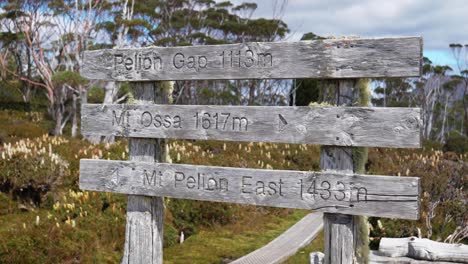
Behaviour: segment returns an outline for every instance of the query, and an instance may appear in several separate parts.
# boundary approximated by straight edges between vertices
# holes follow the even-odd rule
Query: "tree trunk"
[[[447,93],[446,97],[444,109],[443,119],[442,122],[442,126],[441,130],[439,134],[439,141],[442,143],[446,142],[445,141],[445,137],[446,133],[445,132],[446,128],[447,116],[448,100],[449,96]]]
[[[61,103],[56,101],[57,102],[54,102],[53,110],[54,114],[55,124],[52,134],[52,135],[57,136],[62,135],[62,124],[63,114],[61,108]]]
[[[250,84],[249,89],[249,103],[247,104],[252,105],[253,105],[255,101],[255,93],[256,87],[255,82],[256,84],[255,80],[250,80],[249,83]]]
[[[114,81],[108,81],[105,86],[104,88],[105,90],[105,94],[103,102],[104,106],[106,104],[113,104],[115,101],[117,97],[118,93],[120,89],[120,84]],[[106,142],[104,143],[114,143],[115,141],[115,136],[109,135],[109,136],[99,137],[100,142],[96,141],[99,139],[94,138],[92,139],[97,142],[94,143]]]
[[[103,102],[105,104],[110,104],[114,103],[120,88],[120,85],[114,81],[108,81],[105,86],[104,88],[105,92],[105,94]]]
[[[54,95],[54,102],[52,106],[52,113],[55,124],[54,128],[52,132],[52,135],[57,136],[62,135],[63,125],[63,116],[64,108],[62,104],[62,96],[63,91],[62,87],[56,87]]]
[[[78,133],[78,127],[77,107],[77,101],[78,99],[76,94],[74,93],[73,92],[72,99],[72,105],[71,110],[72,122],[71,133],[71,137],[73,138],[77,137]]]

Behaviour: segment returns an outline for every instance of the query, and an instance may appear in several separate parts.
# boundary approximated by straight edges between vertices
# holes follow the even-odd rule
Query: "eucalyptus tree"
[[[151,45],[168,47],[173,46],[200,45],[238,43],[253,41],[272,41],[284,38],[288,30],[287,25],[279,19],[251,18],[257,7],[256,3],[243,3],[239,5],[235,5],[229,1],[219,2],[208,0],[174,0],[170,1],[135,2],[134,25],[132,29],[131,39],[140,38],[143,46]],[[254,103],[255,99],[266,100],[265,94],[275,92],[271,85],[267,85],[269,81],[238,80],[234,81],[208,81],[198,82],[192,81],[176,82],[176,103],[205,103],[203,94],[209,94],[220,97],[220,103]],[[240,101],[234,102],[232,97],[244,97]],[[272,95],[267,98],[275,101]],[[203,89],[195,89],[196,85]],[[261,88],[261,92],[256,91]]]
[[[11,26],[8,31],[19,36],[15,40],[15,46],[21,45],[24,49],[21,55],[22,60],[16,61],[26,61],[26,68],[17,62],[19,70],[12,74],[26,83],[26,87],[32,85],[45,89],[49,105],[49,112],[55,123],[54,129],[50,132],[55,135],[62,135],[64,126],[72,119],[72,136],[76,135],[77,127],[76,102],[84,83],[78,72],[82,63],[82,55],[87,46],[92,34],[96,32],[94,25],[100,15],[103,1],[82,0],[70,1],[56,0],[44,1],[26,0],[21,2],[8,0],[0,2],[1,8],[7,12],[2,18],[2,24]],[[4,70],[8,71],[7,62],[10,53],[15,54],[12,49],[4,46],[2,50],[1,65]],[[4,27],[2,27],[2,36],[5,36]],[[71,98],[72,104],[68,103]]]
[[[463,91],[461,101],[461,108],[462,112],[461,116],[460,135],[466,135],[466,131],[468,126],[468,44],[463,45],[458,43],[453,43],[449,45],[453,56],[456,61],[457,69],[459,71],[459,75],[455,75],[454,78],[456,78],[462,86]]]

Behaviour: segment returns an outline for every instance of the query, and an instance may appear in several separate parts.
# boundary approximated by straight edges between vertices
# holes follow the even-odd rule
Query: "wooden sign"
[[[82,107],[82,135],[111,135],[129,137],[155,138],[203,139],[242,141],[250,141],[316,144],[346,146],[410,147],[421,147],[420,134],[421,121],[419,108],[374,108],[352,107],[307,107],[243,106],[200,106],[178,105],[99,105],[87,104]]]
[[[366,175],[344,174],[333,172],[313,172],[249,169],[222,167],[187,165],[160,163],[148,163],[138,162],[82,159],[80,163],[80,188],[84,190],[122,193],[135,195],[158,196],[220,202],[225,202],[302,209],[309,209],[326,212],[396,218],[413,219],[419,219],[419,197],[420,183],[418,178],[412,177],[397,177]]]
[[[107,50],[85,51],[83,67],[81,73],[84,77],[90,79],[124,81],[169,80],[202,80],[225,79],[281,79],[304,78],[350,78],[373,77],[405,77],[420,76],[422,59],[422,37],[406,37],[404,38],[355,39],[333,39],[293,42],[280,42],[274,43],[260,42],[225,45],[158,48],[113,49]]]

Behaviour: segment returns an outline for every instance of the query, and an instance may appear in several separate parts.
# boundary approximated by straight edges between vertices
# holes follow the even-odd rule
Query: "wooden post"
[[[146,263],[161,264],[163,259],[163,231],[164,209],[164,202],[163,197],[154,197],[129,195],[128,200],[126,220],[126,230],[124,252],[122,263]],[[153,139],[131,138],[129,141],[129,152],[131,161],[151,162],[166,162],[166,151],[165,140],[161,139]],[[132,84],[134,99],[134,104],[157,104],[169,103],[170,99],[170,95],[164,91],[162,86],[154,82],[137,82]]]
[[[359,260],[356,254],[357,245],[360,244],[359,239],[360,228],[359,224],[361,219],[349,215],[325,213],[324,218],[325,252],[324,264],[341,263],[368,263],[365,259]],[[355,160],[353,160],[353,148],[349,147],[339,147],[323,146],[321,149],[320,163],[321,169],[325,171],[329,170],[338,171],[346,173],[351,173],[355,172]],[[338,105],[352,106],[359,91],[356,88],[356,79],[352,80],[343,80],[332,82],[336,86],[335,104]]]

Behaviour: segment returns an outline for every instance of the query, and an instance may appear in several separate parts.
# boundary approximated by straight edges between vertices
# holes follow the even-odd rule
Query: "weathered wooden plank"
[[[400,177],[348,174],[342,174],[334,172],[318,172],[267,170],[156,163],[157,164],[125,161],[93,160],[81,159],[80,164],[80,188],[84,190],[116,192],[121,193],[212,201],[238,203],[301,209],[311,209],[326,212],[342,213],[396,218],[419,219],[419,179],[415,177]]]
[[[358,263],[354,260],[356,259],[355,254],[356,245],[355,240],[354,229],[356,224],[353,216],[349,214],[328,213],[324,215],[324,232],[325,250],[324,264],[343,263],[348,263],[353,264]]]
[[[260,42],[224,45],[158,48],[115,49],[91,51],[85,51],[83,67],[80,73],[85,77],[91,79],[123,81],[167,80],[247,79],[332,78],[389,77],[404,77],[419,76],[421,72],[422,52],[422,37],[404,37],[402,38],[351,39],[331,39],[295,42],[278,42],[274,43]]]
[[[147,105],[143,106],[125,105],[101,105],[87,104],[82,107],[82,134],[87,135],[110,135],[130,137],[157,138],[204,139],[240,141],[281,142],[286,143],[301,143],[346,146],[412,147],[421,147],[420,135],[421,121],[419,108],[376,108],[354,107],[307,107],[249,106],[213,106],[179,105]]]

